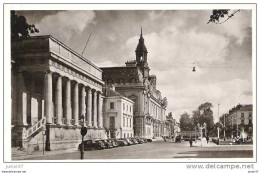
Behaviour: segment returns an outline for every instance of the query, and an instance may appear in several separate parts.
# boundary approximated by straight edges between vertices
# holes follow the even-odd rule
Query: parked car
[[[113,148],[113,146],[111,142],[107,140],[99,140],[104,143],[107,150],[108,149]]]
[[[145,144],[146,143],[148,142],[146,138],[142,138]]]
[[[152,139],[147,139],[147,142],[153,142]]]
[[[122,139],[115,139],[115,140],[118,144],[118,145],[122,147],[123,146],[129,146],[131,144],[126,143],[128,142]]]
[[[82,142],[84,142],[84,150],[93,150],[97,149],[100,150],[105,149],[105,144],[101,141],[87,140]],[[82,143],[81,142],[78,146],[78,150],[81,150]]]
[[[139,144],[143,144],[144,142],[145,141],[141,138],[135,138]]]
[[[128,144],[129,145],[133,145],[134,144],[130,139],[126,138],[121,138],[121,140],[125,140]]]
[[[129,138],[129,140],[130,140],[135,144],[139,144],[139,143],[136,138]]]
[[[110,139],[106,140],[109,141],[112,145],[114,147],[118,147],[119,146],[116,140],[114,139]]]

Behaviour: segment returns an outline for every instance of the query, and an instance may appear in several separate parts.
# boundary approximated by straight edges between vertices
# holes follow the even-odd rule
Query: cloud
[[[153,32],[143,35],[148,52],[148,63],[151,70],[149,74],[156,74],[157,78],[157,88],[161,91],[162,95],[168,97],[168,111],[172,111],[177,119],[185,111],[191,113],[201,104],[207,102],[211,102],[215,107],[213,108],[215,119],[217,121],[217,103],[221,103],[220,115],[227,112],[229,109],[239,103],[249,104],[252,103],[252,97],[249,95],[242,95],[243,92],[252,90],[251,77],[252,73],[250,69],[242,68],[252,60],[248,57],[245,62],[234,60],[227,62],[231,58],[237,55],[245,55],[250,56],[250,48],[247,43],[251,40],[249,25],[244,23],[240,24],[237,23],[229,25],[231,32],[233,27],[237,27],[232,34],[226,27],[215,25],[204,25],[197,22],[190,22],[200,15],[205,16],[206,11],[195,12],[191,18],[189,12],[178,11],[172,16],[163,15],[168,12],[150,12],[150,20],[156,22],[156,20],[168,21],[167,25],[158,32]],[[125,52],[130,58],[138,43],[139,36],[135,36],[126,40],[125,44],[122,44],[120,52]],[[193,63],[195,63],[196,71],[194,74],[192,71]]]
[[[40,31],[41,36],[42,35],[46,34],[47,35],[52,35],[58,39],[66,42],[76,35],[80,35],[83,30],[91,23],[92,23],[95,17],[95,13],[92,11],[61,11],[53,15],[47,15],[40,20],[36,25]]]
[[[210,10],[164,10],[152,11],[148,10],[132,11],[101,11],[60,11],[53,14],[42,16],[34,22],[40,30],[40,34],[50,34],[80,53],[83,49],[87,38],[90,33],[93,33],[90,41],[84,55],[99,67],[120,66],[124,66],[124,62],[135,59],[135,50],[139,40],[140,28],[142,26],[146,46],[148,50],[148,62],[150,69],[150,74],[155,74],[157,77],[157,87],[168,100],[168,105],[167,112],[172,111],[176,118],[185,111],[190,113],[203,103],[210,102],[214,105],[213,112],[217,120],[217,104],[220,103],[220,115],[239,103],[244,104],[248,104],[252,103],[252,72],[250,64],[252,64],[252,15],[250,10],[243,10],[225,23],[220,25],[212,24],[207,24],[212,11]],[[196,72],[191,71],[195,62]]]

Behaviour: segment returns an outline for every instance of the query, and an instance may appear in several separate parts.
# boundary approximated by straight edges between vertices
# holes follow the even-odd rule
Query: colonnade
[[[91,88],[90,86],[86,86],[82,84],[68,78],[55,73],[55,77],[51,71],[45,72],[44,81],[44,110],[46,118],[46,124],[58,124],[75,125],[79,125],[79,120],[83,114],[86,118],[87,126],[97,128],[103,128],[102,108],[103,100],[102,95],[101,97],[101,92]],[[61,90],[65,89],[65,91]],[[55,89],[55,91],[52,90]]]

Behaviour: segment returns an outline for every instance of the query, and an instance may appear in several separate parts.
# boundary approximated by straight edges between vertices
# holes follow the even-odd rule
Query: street
[[[200,141],[193,144],[193,147],[190,147],[188,142],[176,143],[169,141],[166,142],[162,141],[154,141],[154,142],[115,148],[102,150],[84,151],[84,159],[163,159],[186,158],[253,158],[253,145],[238,145],[234,146],[228,145],[222,145],[218,146],[211,142],[208,144],[204,142],[202,147]],[[64,151],[65,152],[61,151],[55,152],[56,151],[46,152],[46,156],[42,156],[42,154],[36,155],[34,154],[21,160],[71,160],[80,159],[80,152],[73,149],[68,152]],[[19,160],[22,158],[13,158]]]

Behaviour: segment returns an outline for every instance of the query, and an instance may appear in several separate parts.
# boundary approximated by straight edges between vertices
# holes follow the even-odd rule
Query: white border
[[[4,153],[5,161],[11,161],[11,118],[11,109],[11,97],[10,99],[11,91],[11,82],[10,78],[11,74],[10,53],[10,31],[10,23],[10,10],[201,10],[222,9],[252,9],[252,36],[253,40],[252,49],[252,59],[253,67],[252,65],[253,76],[253,106],[253,116],[255,120],[256,114],[256,93],[255,95],[256,87],[256,70],[255,66],[256,58],[256,40],[253,38],[256,38],[256,28],[255,24],[256,18],[256,8],[255,4],[189,4],[4,4],[4,49],[4,72],[5,76],[4,83],[4,109],[5,107],[4,114],[5,118],[4,127],[4,146],[5,148]],[[226,158],[216,159],[173,159],[142,159],[110,160],[86,160],[82,161],[78,160],[70,160],[66,161],[62,160],[61,161],[57,160],[53,161],[54,162],[175,162],[241,162],[254,162],[256,158],[256,145],[254,145],[254,158],[250,159],[245,159],[241,158],[237,159],[224,159]],[[256,131],[256,121],[253,120],[254,126],[254,134]],[[32,162],[50,162],[52,161],[34,161]],[[254,141],[256,141],[256,135],[254,135]],[[24,163],[31,161],[20,161]]]

